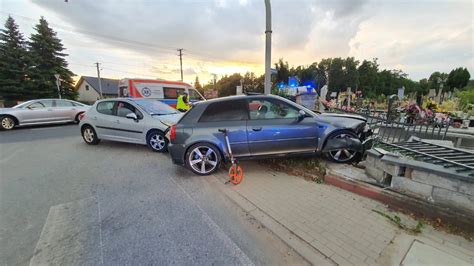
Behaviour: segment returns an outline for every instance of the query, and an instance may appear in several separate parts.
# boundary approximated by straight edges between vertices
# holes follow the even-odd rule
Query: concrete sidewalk
[[[334,264],[343,265],[414,265],[422,263],[437,264],[474,265],[474,244],[461,237],[437,231],[426,224],[421,234],[415,235],[409,234],[380,214],[372,210],[376,210],[389,215],[401,217],[403,223],[414,227],[418,222],[400,213],[393,213],[380,203],[329,185],[307,181],[302,178],[271,170],[254,162],[244,162],[245,180],[237,186],[227,185],[223,190],[252,215],[264,217],[269,218],[305,244],[293,244],[292,240],[281,230],[272,230],[304,257],[315,264],[319,264],[323,261]],[[226,179],[225,172],[215,175],[220,182]]]

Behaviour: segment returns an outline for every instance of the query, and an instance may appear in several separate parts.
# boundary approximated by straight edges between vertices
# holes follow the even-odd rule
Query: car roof
[[[222,97],[218,98],[210,99],[209,100],[196,102],[195,104],[211,104],[211,103],[227,101],[234,100],[242,100],[258,98],[271,98],[278,99],[282,98],[280,96],[265,94],[252,94],[250,95],[235,95]]]

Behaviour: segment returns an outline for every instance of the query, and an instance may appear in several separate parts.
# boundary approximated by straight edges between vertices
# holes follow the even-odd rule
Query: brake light
[[[78,117],[81,122],[86,116],[86,114],[85,113],[81,113],[81,115],[80,113]]]
[[[172,125],[170,131],[170,141],[174,141],[176,137],[176,125]]]

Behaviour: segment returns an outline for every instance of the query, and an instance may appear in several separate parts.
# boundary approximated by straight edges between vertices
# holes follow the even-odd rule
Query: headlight
[[[365,133],[369,131],[370,130],[370,126],[366,123],[363,129],[364,134]]]

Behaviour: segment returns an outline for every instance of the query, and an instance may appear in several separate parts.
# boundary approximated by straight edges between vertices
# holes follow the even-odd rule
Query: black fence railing
[[[403,142],[414,136],[423,139],[429,139],[444,140],[448,131],[450,124],[450,120],[438,120],[431,118],[420,120],[411,119],[404,114],[396,111],[391,112],[372,110],[360,110],[355,112],[342,109],[332,108],[328,112],[347,113],[354,114],[362,116],[366,118],[368,123],[374,134],[376,141],[387,143],[394,143]]]

